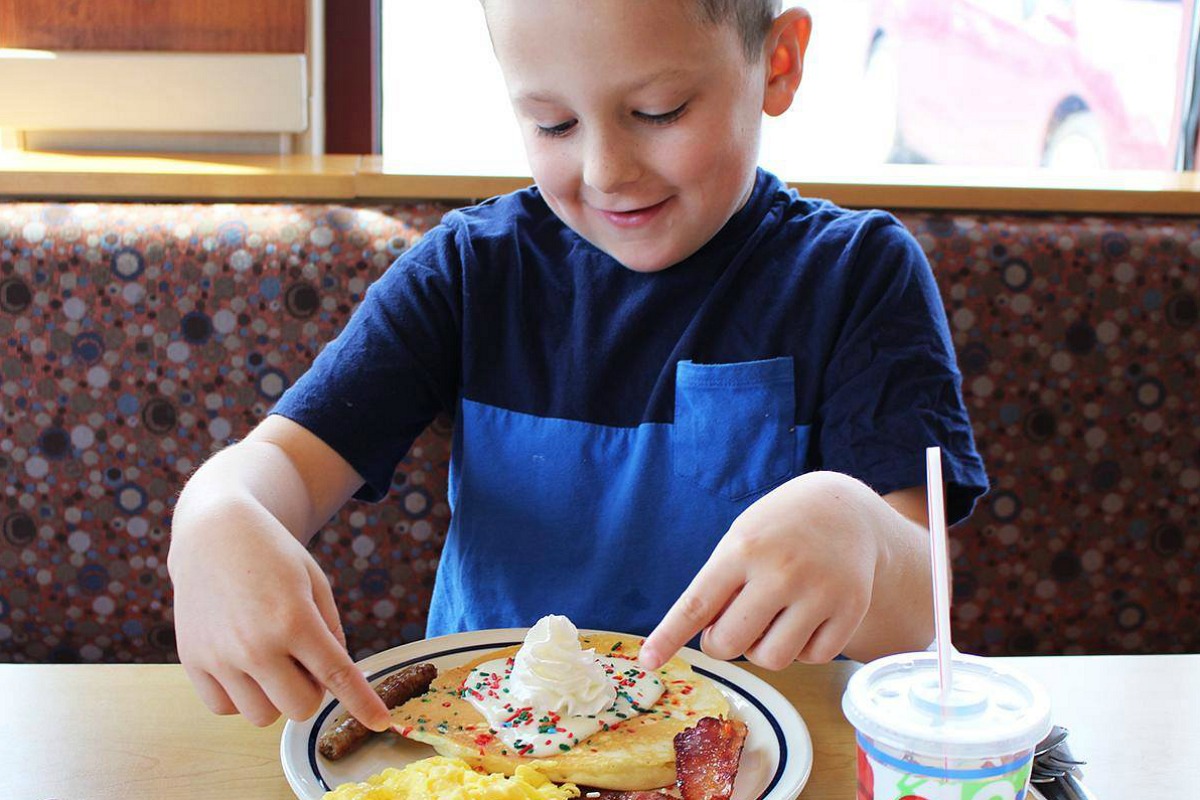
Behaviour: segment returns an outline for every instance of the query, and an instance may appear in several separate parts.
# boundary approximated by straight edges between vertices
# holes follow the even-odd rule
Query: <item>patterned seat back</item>
[[[156,662],[176,660],[166,557],[171,510],[182,481],[210,454],[245,435],[342,325],[370,283],[448,208],[430,205],[0,203],[0,477],[0,661]],[[909,213],[901,216],[925,247],[943,291],[978,442],[995,486],[971,519],[953,531],[956,643],[971,653],[1169,652],[1198,649],[1200,406],[1195,387],[1200,232],[1182,220]],[[333,581],[352,653],[359,657],[420,637],[449,513],[446,498],[450,429],[441,419],[419,438],[397,473],[391,497],[382,504],[350,503],[316,535],[311,549]]]

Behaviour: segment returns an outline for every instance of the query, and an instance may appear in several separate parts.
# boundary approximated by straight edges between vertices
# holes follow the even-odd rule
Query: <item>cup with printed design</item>
[[[853,675],[841,700],[844,714],[855,728],[857,749],[857,800],[1022,800],[1027,796],[1034,747],[1051,729],[1049,697],[1043,688],[1029,677],[984,658],[958,654],[953,655],[953,679],[948,691],[942,690],[936,653],[907,653],[871,661]]]

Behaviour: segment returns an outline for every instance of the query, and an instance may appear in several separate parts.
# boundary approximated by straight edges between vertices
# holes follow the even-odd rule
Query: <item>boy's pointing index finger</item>
[[[311,637],[297,650],[297,659],[324,688],[328,689],[363,726],[373,731],[380,732],[390,729],[391,715],[386,705],[331,632],[323,628]]]
[[[639,663],[647,669],[658,669],[675,655],[679,649],[716,620],[743,582],[743,576],[710,559],[698,573],[687,588],[640,647]]]

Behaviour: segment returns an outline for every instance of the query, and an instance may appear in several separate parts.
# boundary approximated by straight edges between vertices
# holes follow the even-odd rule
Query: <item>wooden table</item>
[[[261,730],[238,718],[213,716],[204,709],[177,665],[0,665],[0,797],[4,800],[199,800],[290,800],[293,796],[280,768],[279,749],[282,722]],[[1051,693],[1055,721],[1069,728],[1074,754],[1091,762],[1086,769],[1087,783],[1099,799],[1183,797],[1195,792],[1200,758],[1200,655],[1172,656],[1111,656],[999,659],[1040,679]],[[773,684],[796,705],[810,728],[815,750],[813,772],[801,797],[807,800],[852,800],[854,793],[854,735],[840,712],[841,691],[858,664],[841,662],[822,666],[795,666],[778,674],[747,667]]]

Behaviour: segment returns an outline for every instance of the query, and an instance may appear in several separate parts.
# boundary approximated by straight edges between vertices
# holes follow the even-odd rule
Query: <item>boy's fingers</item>
[[[776,597],[765,593],[752,582],[746,586],[703,632],[702,641],[702,651],[719,660],[731,660],[747,652],[769,627],[782,609]]]
[[[657,669],[668,661],[682,647],[720,615],[721,611],[742,585],[742,575],[715,565],[710,561],[700,571],[692,582],[644,642],[640,650],[639,661],[647,669]]]
[[[237,707],[218,681],[208,673],[185,667],[185,671],[193,684],[202,702],[212,713],[220,715],[231,715],[237,713]]]
[[[834,617],[825,621],[815,630],[797,657],[800,662],[817,664],[829,662],[839,654],[849,641],[856,628],[854,622]]]
[[[344,647],[340,645],[332,633],[321,625],[296,648],[295,655],[300,664],[312,674],[319,684],[329,690],[346,708],[349,713],[367,728],[376,731],[384,731],[391,727],[391,717],[385,703],[372,688],[363,674],[350,658]]]
[[[793,663],[812,638],[815,628],[821,621],[820,617],[814,618],[809,609],[799,604],[794,604],[783,610],[775,619],[764,635],[744,653],[752,663],[768,669],[779,670]]]
[[[279,718],[280,712],[269,699],[255,679],[245,673],[237,672],[223,675],[220,682],[242,716],[256,726],[263,727],[270,725]]]
[[[324,692],[303,667],[297,663],[289,660],[289,666],[281,670],[272,671],[269,675],[261,679],[261,685],[268,698],[289,719],[300,721],[311,716],[319,709]]]

